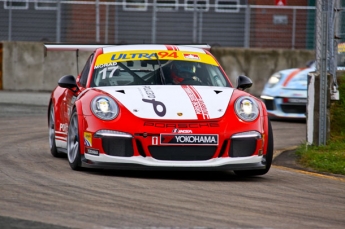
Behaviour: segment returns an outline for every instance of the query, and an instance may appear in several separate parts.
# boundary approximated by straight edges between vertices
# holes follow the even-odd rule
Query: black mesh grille
[[[281,105],[281,108],[283,112],[288,113],[294,113],[305,114],[306,112],[306,106],[305,104],[303,105]]]
[[[130,157],[134,155],[133,149],[132,140],[131,138],[123,138],[109,137],[105,137],[103,138],[102,139],[102,146],[105,153],[109,155],[114,156]]]
[[[217,148],[216,146],[149,146],[149,150],[153,158],[160,160],[184,161],[197,161],[208,160],[212,158]]]
[[[232,139],[231,142],[230,153],[230,157],[245,157],[253,155],[255,153],[257,140],[255,139],[257,138],[244,138],[242,139]]]

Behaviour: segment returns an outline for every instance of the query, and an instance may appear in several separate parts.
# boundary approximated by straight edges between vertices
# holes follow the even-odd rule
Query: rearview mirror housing
[[[252,84],[252,80],[248,77],[243,75],[239,75],[241,76],[238,76],[237,83],[237,87],[235,88],[242,90],[244,90],[251,87],[253,83]]]
[[[67,88],[69,89],[76,88],[77,86],[76,80],[74,76],[70,75],[66,75],[62,77],[61,77],[58,82],[58,85],[63,88]]]

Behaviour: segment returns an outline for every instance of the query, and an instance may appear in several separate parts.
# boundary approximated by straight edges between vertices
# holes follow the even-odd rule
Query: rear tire
[[[271,123],[269,119],[268,120],[268,141],[266,155],[263,156],[263,160],[265,161],[266,167],[265,169],[259,170],[235,170],[234,173],[239,176],[257,176],[266,174],[270,169],[272,163],[274,147],[273,133]]]
[[[55,105],[51,104],[49,110],[49,117],[48,121],[49,129],[49,140],[50,150],[51,154],[55,157],[60,158],[65,156],[65,154],[58,152],[56,145],[55,136],[55,117],[54,106]]]
[[[67,155],[70,166],[73,170],[81,170],[81,164],[80,143],[79,131],[78,120],[78,116],[76,110],[74,108],[71,116],[69,125],[68,129],[67,144]]]

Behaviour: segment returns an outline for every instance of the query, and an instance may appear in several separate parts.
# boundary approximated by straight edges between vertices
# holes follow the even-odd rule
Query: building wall
[[[306,42],[308,17],[308,13],[302,14],[300,10],[296,9],[296,13],[295,26],[293,20],[293,11],[290,9],[282,10],[280,6],[278,12],[276,8],[266,9],[252,9],[251,17],[255,23],[252,24],[251,42],[250,47],[258,47],[263,48],[268,47],[269,49],[271,43],[278,48],[285,48],[289,47],[295,49],[302,49],[306,47]],[[268,5],[275,6],[275,1],[273,0],[249,0],[249,4],[256,5]],[[287,6],[308,6],[308,0],[287,0]],[[293,43],[293,29],[295,27],[295,33],[300,35],[296,37]],[[282,21],[278,22],[280,18]],[[289,41],[288,45],[286,41]]]

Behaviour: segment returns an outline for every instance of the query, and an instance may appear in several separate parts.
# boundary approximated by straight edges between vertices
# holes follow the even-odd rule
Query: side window
[[[94,55],[95,54],[91,54],[86,63],[82,71],[80,80],[80,84],[84,87],[86,87],[86,85],[90,69],[91,65]]]

